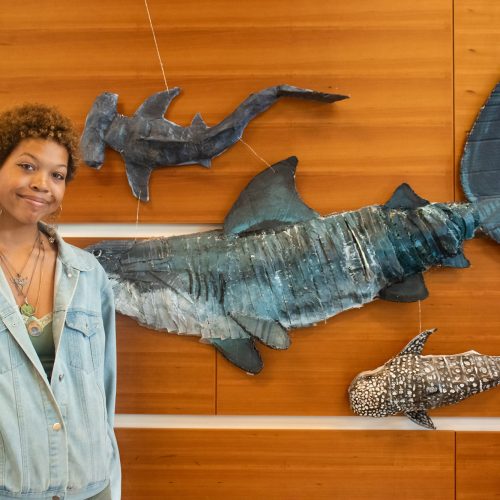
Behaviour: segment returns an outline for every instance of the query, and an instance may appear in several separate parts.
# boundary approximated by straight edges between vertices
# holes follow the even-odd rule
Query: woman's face
[[[35,224],[45,217],[53,213],[60,207],[65,191],[68,160],[68,152],[64,147],[54,141],[42,139],[25,139],[18,144],[5,161],[0,170],[0,207],[3,211],[0,220],[4,217],[9,217],[21,224]]]

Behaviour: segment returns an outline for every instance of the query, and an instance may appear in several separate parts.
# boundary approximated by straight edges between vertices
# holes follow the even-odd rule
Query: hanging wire
[[[240,137],[239,140],[241,142],[259,159],[269,167],[271,166],[269,162],[267,161],[262,157],[247,143]]]
[[[165,72],[163,63],[159,49],[156,37],[155,31],[150,12],[147,0],[144,0],[144,2],[148,17],[153,38],[156,50],[162,73],[166,89],[169,90],[168,84]],[[241,138],[238,140],[243,143],[256,157],[269,167],[272,165],[261,156],[247,143]]]
[[[137,200],[136,215],[136,219],[135,226],[136,232],[135,230],[136,235],[135,240],[136,240],[139,233],[139,220],[140,206],[141,198],[140,200],[141,192],[139,192],[139,195]]]
[[[168,92],[170,90],[169,89],[165,72],[163,63],[161,57],[158,45],[154,28],[149,9],[147,0],[144,0],[145,5],[150,25],[152,34],[160,65],[165,85],[165,86]]]
[[[422,317],[421,304],[421,300],[419,300],[418,303],[419,321],[419,332],[417,333],[421,333],[422,331]]]

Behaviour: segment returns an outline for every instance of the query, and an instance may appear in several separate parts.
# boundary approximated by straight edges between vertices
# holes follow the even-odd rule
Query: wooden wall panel
[[[283,500],[324,499],[385,499],[391,497],[410,500],[427,499],[445,500],[454,498],[454,433],[444,432],[296,431],[229,430],[202,430],[116,429],[121,453],[124,478],[123,499],[170,498],[219,500],[223,498]]]
[[[199,343],[197,337],[183,338],[177,335],[157,332],[138,326],[132,319],[119,315],[117,325],[118,367],[117,398],[116,413],[153,414],[213,414],[215,410],[215,353],[212,347]]]
[[[246,1],[235,3],[192,0],[186,2],[149,0],[150,7],[170,85],[182,86],[184,93],[171,108],[168,117],[186,125],[197,110],[202,112],[209,125],[218,121],[251,92],[270,85],[288,83],[352,94],[352,99],[332,106],[303,102],[281,103],[252,123],[243,138],[271,163],[293,154],[300,156],[301,189],[307,201],[322,213],[383,201],[400,181],[407,180],[421,191],[427,185],[431,199],[446,200],[452,196],[451,157],[452,89],[452,17],[448,0],[397,3],[385,0],[325,4],[322,0],[282,2]],[[150,93],[164,88],[143,3],[138,1],[86,2],[84,7],[59,8],[47,0],[35,3],[31,0],[21,9],[14,4],[2,11],[0,107],[29,99],[55,102],[83,127],[83,119],[94,97],[105,89],[120,93],[120,111],[130,114]],[[170,169],[155,172],[152,181],[152,202],[141,207],[141,221],[182,222],[220,222],[242,187],[264,165],[241,144],[214,161],[211,172],[199,167]],[[110,154],[100,173],[83,167],[79,178],[68,192],[64,213],[64,221],[135,221],[136,203],[128,191],[122,162],[116,154]]]
[[[456,438],[456,500],[465,500],[491,499],[500,497],[500,477],[498,473],[500,465],[500,433],[494,432],[458,432]]]

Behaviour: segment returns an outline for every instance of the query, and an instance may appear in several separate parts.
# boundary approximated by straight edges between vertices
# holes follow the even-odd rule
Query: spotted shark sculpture
[[[500,114],[496,111],[500,93],[497,87],[481,113],[469,139],[462,164],[462,181],[469,203],[431,203],[415,194],[407,184],[400,185],[386,204],[365,207],[358,210],[322,216],[304,204],[295,188],[296,157],[291,157],[268,168],[254,178],[244,190],[226,217],[222,229],[180,236],[142,240],[103,241],[89,248],[105,268],[113,285],[117,310],[154,329],[198,336],[218,349],[228,360],[249,373],[258,373],[264,365],[253,341],[259,341],[275,349],[287,349],[290,344],[288,332],[292,329],[310,326],[352,308],[360,307],[376,299],[407,302],[425,299],[428,293],[421,273],[433,266],[469,267],[462,249],[463,242],[482,232],[500,243],[500,163],[492,160],[500,157]]]
[[[212,127],[207,126],[200,114],[196,114],[190,126],[184,127],[163,118],[172,100],[181,92],[178,87],[151,95],[137,110],[133,116],[129,118],[117,112],[118,95],[110,92],[103,93],[97,97],[87,117],[80,147],[83,161],[91,167],[99,169],[104,161],[106,145],[119,152],[124,159],[126,172],[129,184],[135,197],[143,201],[149,201],[149,180],[153,169],[163,166],[198,164],[210,168],[212,159],[221,154],[241,138],[244,130],[250,121],[270,107],[282,97],[291,97],[330,103],[348,98],[344,95],[319,92],[287,85],[278,85],[252,94],[221,122]]]
[[[348,390],[351,408],[357,415],[375,417],[385,417],[402,413],[417,424],[430,429],[436,428],[428,414],[428,410],[458,403],[474,395],[496,387],[500,382],[500,356],[483,355],[473,351],[452,355],[421,355],[423,348],[428,338],[436,329],[431,329],[423,332],[410,341],[400,353],[377,369],[360,373],[352,382]]]

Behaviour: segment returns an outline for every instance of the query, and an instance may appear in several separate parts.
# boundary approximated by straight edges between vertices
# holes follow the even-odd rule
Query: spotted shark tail
[[[469,201],[476,205],[479,218],[480,230],[500,244],[500,96],[500,82],[493,90],[485,104],[480,111],[466,142],[461,162],[461,181],[464,192]]]

